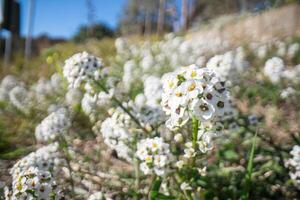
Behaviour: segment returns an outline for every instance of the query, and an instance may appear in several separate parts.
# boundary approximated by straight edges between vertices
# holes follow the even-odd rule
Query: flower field
[[[91,200],[132,199],[168,199],[185,200],[220,199],[300,199],[300,185],[300,39],[296,37],[282,38],[274,38],[266,42],[251,42],[233,46],[218,38],[211,40],[196,38],[188,38],[170,33],[159,39],[140,40],[125,38],[111,39],[74,47],[70,44],[54,46],[33,62],[27,72],[21,74],[17,66],[12,67],[8,73],[3,74],[0,86],[0,199],[87,199]]]

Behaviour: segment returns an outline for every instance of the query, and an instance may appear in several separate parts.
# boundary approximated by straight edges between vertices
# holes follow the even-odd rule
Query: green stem
[[[151,200],[152,196],[151,198],[151,193],[153,186],[153,185],[155,181],[157,176],[154,174],[151,181],[148,193],[148,200]]]
[[[192,144],[195,151],[196,151],[197,147],[198,133],[199,127],[199,123],[198,119],[197,119],[194,117],[193,116],[192,123],[193,128],[192,139]],[[196,159],[196,157],[195,155],[192,159],[192,169],[195,165]]]
[[[195,116],[192,120],[193,129],[192,140],[193,148],[196,149],[197,147],[198,132],[199,122],[197,118],[196,120]]]
[[[142,125],[138,119],[130,112],[130,110],[123,106],[122,102],[119,100],[114,96],[112,96],[112,100],[120,107],[121,107],[123,111],[127,113],[138,126],[146,133],[150,132],[143,126]],[[96,83],[105,93],[109,94],[109,92],[105,86],[99,82],[96,81]]]
[[[153,178],[149,189],[148,196],[148,200],[154,200],[158,199],[159,190],[162,182],[162,178],[157,176],[154,173]]]
[[[192,196],[190,192],[185,190],[186,191],[183,191],[185,196],[187,200],[193,200]]]

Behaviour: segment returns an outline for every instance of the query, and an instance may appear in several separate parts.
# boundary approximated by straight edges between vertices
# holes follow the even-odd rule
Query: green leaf
[[[254,155],[256,146],[257,130],[256,133],[253,139],[252,144],[252,145],[248,161],[246,174],[245,179],[245,184],[246,182],[245,189],[241,198],[242,199],[244,200],[249,199],[251,186],[251,181],[253,169],[253,165]]]
[[[240,157],[239,156],[235,151],[231,150],[228,150],[224,152],[224,157],[228,160],[236,160]]]
[[[149,200],[153,200],[157,199],[158,195],[159,195],[159,191],[162,181],[162,180],[159,176],[157,179],[156,177],[153,183],[152,182],[151,191],[150,190],[148,198]]]
[[[175,199],[175,197],[173,196],[168,196],[164,194],[160,193],[157,191],[150,191],[149,196],[149,200],[159,200],[157,199],[162,200],[168,200]]]
[[[255,135],[256,136],[254,136],[252,145],[250,154],[249,159],[249,161],[247,167],[247,171],[248,179],[252,180],[251,179],[251,177],[253,169],[253,162],[254,156],[256,145],[257,131]]]

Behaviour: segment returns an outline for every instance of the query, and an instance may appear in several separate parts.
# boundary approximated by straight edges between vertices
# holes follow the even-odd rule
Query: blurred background
[[[247,21],[247,27],[242,24],[228,31],[229,33],[241,31],[237,35],[244,39],[246,33],[246,38],[254,40],[266,39],[268,38],[260,33],[268,33],[278,36],[286,36],[295,35],[299,28],[296,23],[300,17],[299,7],[296,0],[226,0],[222,1],[218,0],[115,0],[109,1],[95,0],[0,0],[0,22],[1,26],[0,37],[0,64],[2,71],[12,64],[17,65],[17,69],[22,69],[26,62],[30,62],[31,59],[43,53],[43,50],[57,44],[68,43],[80,44],[85,43],[89,40],[101,40],[105,38],[112,38],[120,36],[137,37],[160,36],[167,32],[185,33],[183,32],[197,33],[212,27],[218,28],[218,35],[222,32],[226,35],[226,31],[222,27],[228,28],[228,24],[235,24],[242,21]],[[274,8],[277,13],[271,12],[267,15],[257,19],[252,17]],[[274,25],[279,31],[267,30],[269,27],[274,29]],[[280,7],[285,7],[285,10],[280,10]],[[248,20],[250,15],[253,22]],[[251,32],[250,37],[246,32]],[[289,12],[289,16],[285,15]]]
[[[116,106],[109,101],[111,97],[101,96],[94,98],[83,87],[77,90],[70,90],[63,75],[65,61],[77,52],[86,51],[100,58],[103,62],[103,71],[109,75],[108,85],[122,101],[127,102],[151,99],[160,108],[162,90],[160,82],[162,75],[179,67],[194,64],[211,68],[227,81],[235,104],[237,117],[225,123],[226,133],[217,140],[216,147],[207,158],[209,175],[196,183],[206,190],[207,199],[243,199],[244,191],[251,193],[250,199],[300,199],[300,122],[300,0],[108,0],[0,0],[0,200],[1,200],[1,181],[11,184],[9,169],[21,158],[42,146],[35,136],[38,125],[51,113],[62,106],[70,108],[74,118],[71,132],[67,134],[70,146],[75,150],[71,162],[77,177],[86,177],[75,180],[77,199],[87,199],[90,193],[103,189],[110,194],[118,194],[122,191],[132,191],[124,187],[124,182],[101,181],[94,181],[88,173],[111,172],[132,181],[133,167],[126,161],[119,158],[115,150],[108,148],[102,137],[101,123],[111,115],[110,110]],[[259,138],[253,164],[253,184],[248,182],[248,153],[254,147],[255,135]],[[295,170],[284,162],[293,156],[298,166],[296,175],[289,173]],[[68,187],[66,175],[58,180]],[[297,151],[289,153],[295,147]]]

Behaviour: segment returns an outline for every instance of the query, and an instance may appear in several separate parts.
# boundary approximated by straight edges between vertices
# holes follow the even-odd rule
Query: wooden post
[[[145,33],[143,34],[147,35],[151,35],[152,30],[152,26],[151,13],[149,9],[146,9],[145,20]]]
[[[159,11],[158,15],[157,28],[157,33],[158,35],[162,35],[162,34],[164,31],[164,26],[165,10],[165,0],[160,0],[159,3]]]
[[[182,0],[182,11],[183,27],[183,31],[185,31],[185,33],[188,29],[188,0]]]
[[[34,2],[35,4],[34,0],[29,0],[28,17],[27,32],[25,44],[25,63],[27,62],[31,55],[32,41],[33,22],[34,18],[34,6],[35,8]]]
[[[12,45],[12,35],[10,32],[7,37],[5,39],[5,43],[4,58],[4,68],[7,68],[9,64],[11,55]]]

